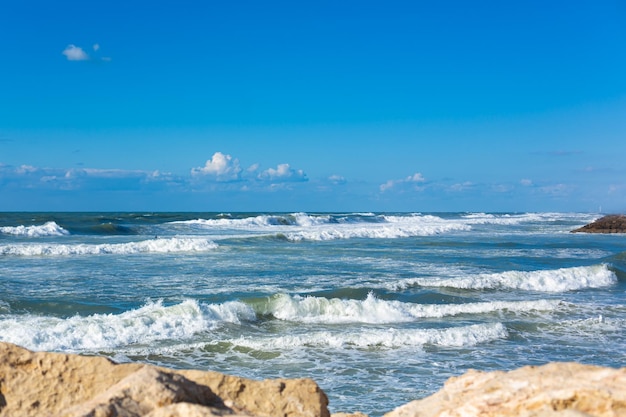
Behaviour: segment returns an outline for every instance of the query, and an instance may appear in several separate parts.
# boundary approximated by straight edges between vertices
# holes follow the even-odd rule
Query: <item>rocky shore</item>
[[[142,364],[116,364],[105,358],[57,353],[33,352],[8,343],[0,343],[0,417],[141,417],[205,417],[209,416],[308,417],[330,417],[327,396],[312,379],[305,379],[256,381],[209,371],[175,370]],[[526,367],[508,372],[487,372],[471,371],[462,376],[449,379],[440,391],[427,398],[409,403],[385,414],[385,417],[449,416],[626,416],[626,368],[616,369],[572,363],[553,363],[538,367]],[[357,412],[353,414],[337,413],[332,417],[365,416]]]
[[[613,233],[626,233],[626,215],[607,215],[595,221],[580,228],[573,230],[572,233],[602,233],[606,234]]]

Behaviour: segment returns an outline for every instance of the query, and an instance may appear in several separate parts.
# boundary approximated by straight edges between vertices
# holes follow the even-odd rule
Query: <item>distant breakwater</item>
[[[620,233],[626,233],[626,215],[617,214],[615,215],[608,215],[601,218],[580,228],[573,230],[572,233],[599,233],[603,234]]]

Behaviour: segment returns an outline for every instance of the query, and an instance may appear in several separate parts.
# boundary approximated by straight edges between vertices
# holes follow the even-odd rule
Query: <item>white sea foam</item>
[[[193,300],[187,300],[179,304],[165,307],[161,302],[150,303],[140,308],[117,315],[109,314],[97,314],[89,316],[75,316],[68,318],[61,318],[45,316],[12,316],[0,319],[0,340],[17,344],[34,350],[69,350],[73,351],[86,350],[109,349],[134,344],[147,344],[155,341],[169,339],[183,340],[191,337],[198,332],[209,331],[224,323],[239,323],[243,320],[252,321],[257,317],[250,307],[240,302],[229,302],[221,304],[201,304]]]
[[[398,301],[380,300],[370,293],[365,300],[340,299],[336,298],[331,299],[310,296],[304,297],[281,294],[273,297],[262,309],[261,314],[270,314],[281,320],[311,323],[373,323],[371,324],[410,322],[423,318],[438,318],[466,314],[482,314],[503,311],[518,313],[534,311],[550,311],[556,309],[561,302],[552,300],[518,301],[500,301],[457,304],[418,304],[406,303]]]
[[[55,256],[78,255],[121,254],[156,253],[199,252],[211,251],[219,246],[211,240],[198,238],[160,238],[134,242],[107,244],[22,244],[0,245],[0,255],[35,256]]]
[[[383,216],[384,222],[376,223],[331,224],[318,227],[284,233],[287,239],[294,241],[309,240],[321,241],[326,240],[360,238],[388,238],[386,239],[420,236],[428,236],[455,231],[469,230],[470,226],[457,221],[445,220],[435,216],[419,216]]]
[[[263,228],[277,226],[310,226],[314,225],[325,224],[329,222],[330,216],[326,215],[320,216],[314,216],[303,213],[294,213],[289,215],[261,215],[244,218],[239,218],[235,219],[231,218],[205,219],[198,219],[192,220],[171,222],[171,224],[186,224],[203,226],[209,228],[229,228],[246,229]]]
[[[547,212],[543,213],[532,213],[510,214],[473,213],[471,213],[461,216],[467,224],[475,224],[514,225],[533,222],[550,223],[561,221],[579,221],[584,224],[594,220],[599,216],[579,213],[552,213]]]
[[[400,285],[406,287],[413,285],[432,287],[444,287],[481,290],[486,289],[513,289],[544,292],[563,292],[591,288],[598,288],[612,285],[617,282],[617,276],[610,270],[606,264],[601,264],[592,266],[563,268],[552,270],[524,271],[508,271],[500,273],[469,275],[450,278],[419,278],[404,280]]]
[[[400,329],[396,328],[382,329],[364,329],[354,332],[333,332],[329,331],[311,332],[304,334],[297,334],[266,338],[241,337],[231,341],[236,345],[259,350],[280,350],[306,347],[331,348],[370,348],[375,347],[388,348],[421,347],[427,345],[434,345],[450,347],[460,347],[471,346],[507,337],[508,333],[504,325],[500,323],[486,323],[473,325],[441,329]]]
[[[287,215],[263,215],[239,219],[224,218],[216,219],[200,219],[171,223],[202,227],[209,230],[242,229],[259,233],[278,234],[292,241],[312,240],[319,241],[326,240],[360,238],[398,238],[416,236],[427,236],[461,230],[470,230],[470,226],[461,221],[447,220],[436,216],[428,215],[382,216],[365,216],[361,219],[349,216],[312,215],[304,213],[295,213]]]
[[[61,227],[52,220],[41,225],[23,226],[25,225],[15,226],[6,226],[0,227],[0,233],[3,234],[18,236],[34,237],[57,236],[69,235],[68,231]]]

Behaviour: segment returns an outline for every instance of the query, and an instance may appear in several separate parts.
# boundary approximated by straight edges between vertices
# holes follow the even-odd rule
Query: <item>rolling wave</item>
[[[149,303],[142,307],[116,315],[110,314],[96,314],[89,316],[75,316],[68,318],[29,315],[0,318],[0,328],[4,329],[0,335],[0,340],[17,344],[35,350],[70,351],[108,349],[135,344],[148,344],[155,341],[168,339],[185,340],[199,332],[211,330],[224,323],[239,323],[243,320],[255,320],[256,316],[250,307],[240,302],[227,302],[223,304],[200,304],[194,300],[187,300],[177,305],[165,306],[160,302]]]
[[[486,213],[469,213],[462,216],[465,222],[469,224],[478,225],[490,224],[497,225],[517,225],[525,223],[553,223],[566,221],[567,222],[574,222],[584,224],[592,222],[599,217],[599,215],[583,213],[548,213],[532,213],[510,214],[504,213],[500,214]]]
[[[355,213],[349,214],[319,214],[293,213],[291,214],[263,214],[237,218],[230,216],[221,216],[217,218],[175,221],[168,224],[210,231],[245,230],[257,233],[272,234],[290,241],[317,241],[360,238],[383,238],[388,239],[421,236],[429,236],[456,231],[471,231],[472,226],[489,224],[498,225],[515,225],[527,223],[556,224],[563,222],[585,223],[594,217],[588,214],[546,213],[503,214],[471,213],[453,217],[414,213],[392,214]]]
[[[542,292],[552,292],[556,293],[591,288],[599,288],[614,285],[617,281],[617,275],[604,264],[590,266],[565,268],[551,270],[525,271],[507,271],[499,273],[483,274],[445,278],[417,278],[405,280],[397,284],[390,285],[396,288],[406,288],[417,285],[424,287],[443,287],[474,290],[496,289],[511,289]]]
[[[0,245],[0,255],[31,256],[56,256],[79,255],[119,254],[158,253],[197,252],[211,251],[219,246],[210,240],[197,238],[160,238],[134,242],[110,244],[22,244]]]
[[[91,227],[87,230],[89,234],[100,235],[134,235],[138,234],[138,231],[131,227],[121,225],[109,222],[108,223],[104,223]]]
[[[305,347],[326,348],[389,348],[422,347],[426,345],[432,345],[448,347],[464,347],[506,338],[508,333],[503,323],[487,323],[441,329],[364,329],[354,332],[334,332],[328,331],[312,332],[304,334],[289,335],[267,338],[255,338],[243,337],[230,341],[235,345],[263,351],[293,349]]]
[[[6,226],[0,227],[0,233],[3,234],[17,236],[34,237],[57,236],[69,235],[69,232],[53,221],[49,221],[41,225],[26,226],[22,225],[18,226]]]
[[[215,219],[198,219],[172,222],[169,224],[180,224],[195,225],[210,228],[242,228],[246,229],[262,227],[283,226],[308,226],[324,224],[331,222],[333,217],[330,215],[315,216],[304,213],[285,214],[284,215],[272,214],[267,214],[241,218],[222,217]]]
[[[340,239],[368,238],[373,239],[388,239],[423,236],[429,236],[454,231],[470,230],[468,226],[457,223],[424,223],[422,224],[414,224],[394,225],[376,224],[365,227],[331,227],[315,230],[304,230],[296,232],[284,233],[285,239],[295,242],[307,240],[314,241],[320,241]]]
[[[394,301],[380,300],[370,293],[365,300],[340,299],[336,298],[331,299],[311,296],[304,297],[281,294],[274,296],[266,303],[256,306],[255,310],[260,314],[269,315],[281,320],[310,323],[365,323],[374,324],[411,322],[423,318],[439,318],[467,314],[482,314],[505,311],[519,313],[534,311],[553,311],[562,303],[554,300],[481,302],[460,304],[416,304]]]

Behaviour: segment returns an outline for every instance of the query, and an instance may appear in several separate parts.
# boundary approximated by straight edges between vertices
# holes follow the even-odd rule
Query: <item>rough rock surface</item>
[[[489,372],[471,371],[459,377],[450,378],[441,390],[427,398],[409,403],[385,415],[385,417],[484,416],[518,416],[522,417],[559,416],[594,416],[605,417],[626,416],[626,368],[616,369],[571,363],[552,363],[547,365],[536,367],[529,366],[508,372]]]
[[[55,353],[33,352],[8,343],[0,343],[0,417],[33,417],[37,416],[66,417],[137,417],[141,416],[160,417],[248,416],[271,417],[277,416],[288,417],[302,416],[317,417],[329,417],[327,395],[310,379],[256,381],[221,374],[216,372],[188,371],[176,371],[143,364],[116,364],[105,358]]]
[[[190,370],[177,371],[144,364],[116,364],[105,358],[42,352],[35,353],[11,344],[0,342],[0,417],[213,417],[218,416],[241,417],[329,417],[327,397],[311,379],[255,381],[213,372]],[[404,405],[389,413],[384,417],[485,416],[517,416],[526,417],[557,416],[566,417],[597,416],[626,417],[626,368],[616,369],[572,363],[554,363],[538,367],[526,367],[508,372],[489,372],[471,371],[459,377],[450,378],[441,390],[430,397]],[[368,417],[357,412],[352,414],[338,413],[331,417]]]
[[[607,215],[595,221],[580,228],[573,230],[572,233],[626,233],[626,215]]]

